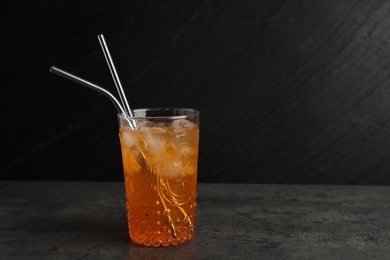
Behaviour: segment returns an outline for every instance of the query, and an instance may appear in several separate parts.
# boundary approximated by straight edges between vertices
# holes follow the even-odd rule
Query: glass
[[[198,159],[199,125],[199,111],[187,108],[147,108],[133,110],[134,117],[127,117],[118,113],[120,139],[126,191],[128,226],[131,240],[136,243],[148,246],[164,246],[175,245],[191,240],[195,233],[195,218]]]

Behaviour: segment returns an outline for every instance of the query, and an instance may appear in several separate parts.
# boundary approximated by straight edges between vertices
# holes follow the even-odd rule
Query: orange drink
[[[131,240],[138,244],[149,246],[164,246],[175,245],[191,240],[195,233],[195,219],[198,154],[199,130],[199,112],[193,109],[171,108],[153,108],[151,109],[140,109],[134,110],[134,117],[127,117],[123,115],[118,115],[120,128],[119,132],[126,190],[127,210],[129,232]]]

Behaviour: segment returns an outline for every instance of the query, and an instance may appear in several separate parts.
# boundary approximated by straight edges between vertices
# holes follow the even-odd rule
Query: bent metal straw
[[[115,97],[113,97],[115,96],[105,89],[89,81],[84,79],[64,70],[54,66],[50,67],[50,72],[57,75],[74,82],[93,90],[98,92],[109,98],[116,108],[118,112],[127,115],[127,114],[120,103],[119,102]]]
[[[126,116],[128,115],[120,103],[115,97],[114,95],[105,89],[96,84],[89,81],[73,74],[57,67],[53,65],[50,69],[50,72],[57,75],[86,87],[104,95],[106,97],[113,103],[118,112]],[[126,118],[132,130],[135,130],[134,122],[133,122]]]

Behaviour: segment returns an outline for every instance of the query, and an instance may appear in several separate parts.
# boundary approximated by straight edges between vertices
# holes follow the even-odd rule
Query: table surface
[[[198,184],[198,202],[196,222],[196,235],[193,241],[175,247],[157,248],[139,246],[131,243],[128,236],[123,183],[103,182],[24,182],[1,181],[0,186],[0,259],[261,259],[390,259],[390,186],[334,186],[300,185],[224,184]]]

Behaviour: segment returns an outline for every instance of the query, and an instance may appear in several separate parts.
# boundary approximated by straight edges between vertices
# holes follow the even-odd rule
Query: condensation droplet
[[[181,221],[178,217],[176,220],[176,223],[180,223]]]
[[[170,216],[170,209],[166,209],[164,212],[164,215],[168,216],[169,214]]]
[[[184,222],[187,223],[189,222],[189,217],[187,216],[184,217]]]
[[[160,201],[156,200],[154,203],[155,206],[158,206],[160,203]]]

